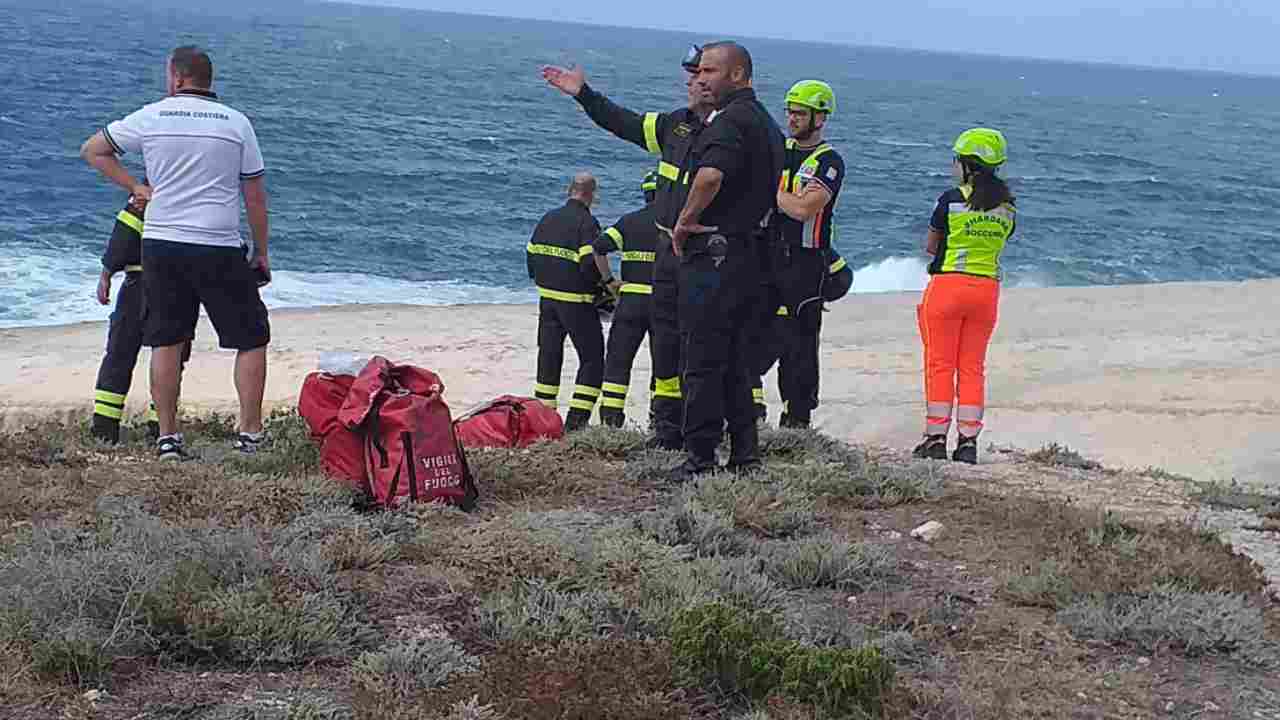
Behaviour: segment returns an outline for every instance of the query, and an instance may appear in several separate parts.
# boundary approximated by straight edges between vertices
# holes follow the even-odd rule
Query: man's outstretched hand
[[[549,84],[572,97],[576,97],[581,91],[586,81],[585,72],[580,66],[569,69],[556,66],[543,66],[542,71],[542,76]]]

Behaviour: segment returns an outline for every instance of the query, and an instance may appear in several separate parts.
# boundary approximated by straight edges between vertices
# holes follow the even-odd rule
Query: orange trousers
[[[932,275],[917,311],[919,328],[924,348],[924,370],[926,405],[926,434],[947,435],[951,422],[953,405],[960,435],[975,437],[983,427],[986,352],[997,321],[999,285],[996,279],[953,273]]]

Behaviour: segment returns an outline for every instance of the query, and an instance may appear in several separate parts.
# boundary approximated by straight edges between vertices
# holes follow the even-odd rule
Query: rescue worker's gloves
[[[834,92],[830,85],[824,82],[816,80],[804,80],[794,84],[787,93],[785,100],[786,106],[801,106],[819,113],[834,114],[836,110],[836,102]]]
[[[1001,166],[1007,161],[1007,141],[1000,131],[987,128],[973,128],[962,133],[956,140],[953,146],[953,151],[957,157],[968,157],[976,160],[987,167],[994,168]]]

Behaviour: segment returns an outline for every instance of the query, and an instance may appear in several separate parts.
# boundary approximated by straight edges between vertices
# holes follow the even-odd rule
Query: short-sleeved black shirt
[[[845,164],[838,152],[830,148],[818,156],[816,165],[811,172],[801,166],[821,146],[804,148],[794,145],[787,149],[786,168],[793,177],[791,191],[800,193],[809,182],[819,182],[829,191],[831,198],[813,219],[807,222],[798,221],[784,215],[781,224],[784,239],[793,247],[802,247],[814,249],[828,247],[832,244],[835,212],[845,173]]]
[[[777,184],[785,163],[785,138],[778,125],[749,87],[731,93],[724,107],[710,117],[708,127],[700,133],[697,143],[697,168],[710,167],[720,170],[724,175],[722,186],[714,199],[699,218],[700,224],[718,227],[721,233],[732,235],[749,233],[757,229],[776,204]]]

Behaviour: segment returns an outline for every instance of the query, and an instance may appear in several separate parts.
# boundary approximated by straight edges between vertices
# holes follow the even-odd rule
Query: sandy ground
[[[988,364],[988,423],[983,442],[1032,450],[1054,441],[1110,465],[1133,468],[1153,466],[1202,479],[1280,485],[1280,279],[1250,282],[1005,290]],[[305,374],[315,369],[322,350],[355,350],[434,368],[444,379],[454,415],[498,393],[531,394],[534,377],[536,310],[533,306],[348,306],[274,312],[267,399],[269,406],[293,405]],[[913,313],[920,293],[851,295],[831,308],[824,325],[822,402],[814,420],[824,432],[853,441],[899,447],[911,446],[922,429],[921,351]],[[0,330],[0,427],[13,428],[41,417],[78,418],[90,413],[96,370],[105,341],[105,323],[85,323],[70,326]],[[210,326],[202,320],[183,390],[185,409],[235,410],[231,371],[234,354],[218,350]],[[647,348],[643,348],[632,380],[631,417],[643,418],[649,367]],[[144,350],[129,401],[130,411],[139,413],[147,402]],[[561,401],[566,404],[576,362],[568,350]],[[779,409],[773,377],[767,380],[773,420]]]

